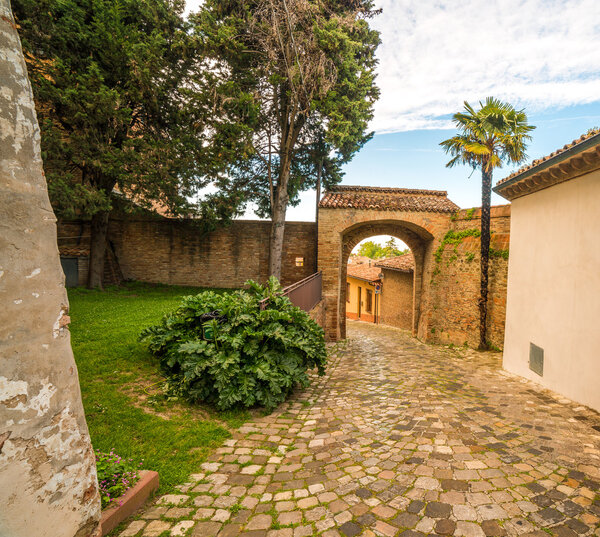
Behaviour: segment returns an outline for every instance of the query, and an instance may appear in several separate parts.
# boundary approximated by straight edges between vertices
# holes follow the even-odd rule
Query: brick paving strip
[[[425,345],[399,330],[353,322],[349,324],[349,340],[333,347],[328,373],[269,416],[258,418],[240,428],[180,489],[181,494],[162,496],[122,533],[121,537],[144,536],[248,537],[369,536],[423,536],[492,537],[515,536],[600,537],[600,445],[600,415],[500,370],[501,355]]]

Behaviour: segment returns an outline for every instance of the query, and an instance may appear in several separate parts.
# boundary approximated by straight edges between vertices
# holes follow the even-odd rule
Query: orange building
[[[350,319],[356,319],[368,322],[379,322],[381,279],[380,275],[381,269],[375,266],[373,262],[362,264],[349,264],[347,268],[346,301],[346,316]]]
[[[360,320],[367,322],[381,323],[400,328],[410,330],[411,326],[413,310],[413,283],[414,261],[413,256],[410,252],[404,255],[385,259],[373,260],[356,256],[350,260],[347,267],[346,300],[346,318]]]

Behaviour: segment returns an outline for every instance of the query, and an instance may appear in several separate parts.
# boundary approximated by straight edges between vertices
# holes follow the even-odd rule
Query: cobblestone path
[[[181,489],[181,494],[163,496],[120,535],[160,536],[168,535],[272,537],[333,536],[422,536],[497,537],[517,535],[571,537],[600,534],[600,416],[500,370],[500,355],[424,345],[399,330],[349,322],[349,340],[335,348],[327,376],[316,380],[312,387],[270,415],[245,424]]]

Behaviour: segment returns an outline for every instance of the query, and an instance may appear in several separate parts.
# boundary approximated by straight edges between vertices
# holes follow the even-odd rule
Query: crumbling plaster
[[[31,90],[20,44],[8,0],[0,0],[0,293],[2,308],[0,312],[0,535],[8,537],[85,537],[97,534],[100,508],[94,456],[83,411],[76,367],[71,348],[68,327],[68,304],[56,241],[56,220],[49,202],[40,151],[40,137]]]

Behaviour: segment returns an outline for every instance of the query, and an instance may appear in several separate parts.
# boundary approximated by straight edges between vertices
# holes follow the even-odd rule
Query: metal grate
[[[544,357],[544,349],[530,342],[529,365],[530,370],[543,377]]]

